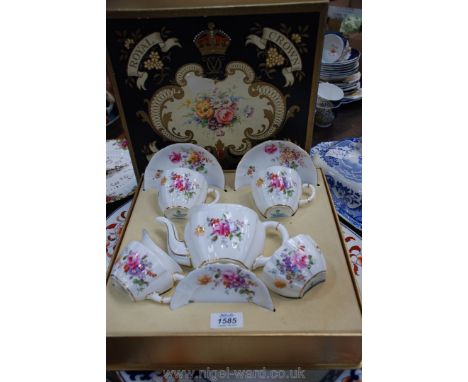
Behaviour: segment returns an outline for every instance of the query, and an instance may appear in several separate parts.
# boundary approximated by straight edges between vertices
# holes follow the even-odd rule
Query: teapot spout
[[[168,252],[171,257],[178,263],[182,265],[191,266],[191,261],[189,252],[185,242],[179,239],[175,225],[168,219],[160,216],[156,218],[156,221],[160,223],[165,224],[167,229],[167,242]]]

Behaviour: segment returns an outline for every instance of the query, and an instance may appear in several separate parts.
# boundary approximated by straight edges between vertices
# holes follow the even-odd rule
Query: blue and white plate
[[[337,213],[345,220],[358,229],[362,231],[362,143],[361,138],[354,138],[341,141],[324,142],[319,144],[312,148],[310,154],[316,167],[320,167],[324,172],[331,191],[332,197]]]

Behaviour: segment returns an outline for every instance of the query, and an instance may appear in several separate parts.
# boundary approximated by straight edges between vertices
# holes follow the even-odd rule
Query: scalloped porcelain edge
[[[155,153],[149,162],[145,170],[143,190],[146,190],[154,188],[158,190],[160,186],[159,177],[164,170],[168,170],[180,167],[187,168],[198,172],[205,176],[208,184],[224,190],[225,184],[225,179],[223,169],[215,157],[208,151],[202,147],[191,143],[176,143],[168,146]],[[194,151],[202,155],[197,156],[198,161],[194,163],[190,156]],[[188,152],[188,156],[184,155]]]
[[[213,263],[191,271],[176,287],[170,303],[170,309],[175,310],[192,302],[211,303],[252,303],[272,311],[274,310],[273,302],[267,288],[261,280],[252,272],[239,266],[232,264]]]
[[[235,190],[245,186],[250,185],[253,174],[257,171],[262,170],[274,165],[278,165],[294,169],[299,175],[303,183],[307,183],[317,186],[317,170],[312,160],[307,152],[297,145],[289,141],[277,140],[270,140],[263,142],[249,150],[242,158],[236,169],[235,178]]]

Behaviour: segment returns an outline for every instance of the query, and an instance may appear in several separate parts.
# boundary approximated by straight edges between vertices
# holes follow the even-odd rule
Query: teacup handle
[[[147,296],[146,295],[146,299],[154,301],[163,304],[170,304],[171,300],[171,297],[161,297],[159,293],[155,292],[154,292]],[[185,276],[181,274],[175,273],[174,272],[173,277],[173,278],[175,282],[182,280]]]
[[[262,223],[261,223],[264,227],[266,229],[274,229],[280,233],[282,240],[282,245],[284,245],[289,238],[289,234],[286,228],[283,224],[277,222],[271,221],[267,221]],[[262,255],[258,256],[255,261],[252,269],[255,269],[259,267],[263,267],[270,258],[271,257],[266,257]]]
[[[207,193],[207,194],[214,193],[215,195],[215,197],[213,201],[206,204],[213,204],[218,202],[220,197],[219,191],[213,188],[208,188]]]
[[[310,194],[307,198],[299,200],[299,206],[302,206],[309,203],[314,199],[316,192],[316,190],[314,186],[310,184],[303,184],[302,187],[303,192],[304,190],[308,189],[310,190]]]

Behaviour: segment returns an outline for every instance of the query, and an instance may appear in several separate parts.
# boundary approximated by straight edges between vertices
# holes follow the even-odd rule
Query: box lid
[[[224,169],[234,169],[244,153],[253,146],[268,139],[289,139],[307,150],[311,147],[314,110],[327,3],[315,1],[223,1],[205,0],[201,2],[189,1],[132,1],[112,0],[108,2],[107,38],[108,58],[122,122],[128,136],[136,171],[140,176],[154,152],[172,143],[181,142],[195,143],[204,147],[217,157]]]
[[[328,0],[304,0],[300,1],[294,0],[199,0],[159,0],[156,2],[153,0],[107,0],[106,6],[108,15],[114,17],[118,17],[126,12],[151,11],[157,11],[159,16],[167,12],[167,17],[180,17],[188,14],[193,15],[193,12],[201,11],[205,14],[219,14],[227,11],[231,14],[241,14],[246,11],[246,7],[251,9],[246,12],[252,12],[252,8],[257,7],[263,8],[283,9],[276,6],[298,7],[302,9],[311,4],[328,4]]]

